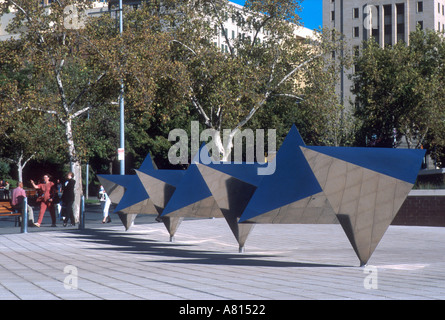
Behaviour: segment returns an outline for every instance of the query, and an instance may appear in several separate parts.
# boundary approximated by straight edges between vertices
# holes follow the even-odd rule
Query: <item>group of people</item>
[[[39,194],[36,201],[40,204],[39,216],[37,222],[35,222],[33,226],[40,227],[46,210],[49,210],[51,217],[51,226],[56,227],[56,209],[59,205],[61,209],[61,214],[64,228],[69,222],[73,227],[75,224],[75,220],[73,212],[73,205],[75,197],[75,182],[73,173],[69,172],[66,177],[65,185],[59,186],[50,180],[50,176],[47,174],[43,176],[43,181],[37,185],[33,180],[30,181],[33,187],[37,190]]]
[[[44,174],[42,182],[37,184],[32,180],[30,180],[32,187],[36,189],[38,195],[36,201],[40,206],[38,218],[37,222],[34,222],[34,216],[32,207],[27,205],[28,214],[28,219],[35,227],[40,227],[46,211],[50,212],[52,227],[55,227],[57,219],[56,213],[61,216],[65,228],[69,222],[73,226],[75,226],[75,220],[73,210],[73,205],[75,198],[75,185],[74,174],[69,172],[64,183],[60,183],[58,179],[56,183],[51,180],[49,174]],[[23,201],[26,196],[26,192],[23,187],[23,183],[19,182],[16,188],[13,189],[11,199],[11,206],[18,212],[22,212],[23,206]],[[108,212],[111,202],[103,186],[100,186],[99,194],[103,215],[102,223],[107,223],[111,222]]]

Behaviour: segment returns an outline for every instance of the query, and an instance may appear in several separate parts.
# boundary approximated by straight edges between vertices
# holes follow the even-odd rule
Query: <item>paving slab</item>
[[[169,242],[169,235],[164,225],[154,221],[155,216],[136,217],[135,225],[126,231],[115,215],[113,223],[101,225],[98,211],[92,210],[87,214],[86,229],[68,228],[30,228],[30,232],[22,235],[16,227],[14,232],[7,227],[0,227],[0,300],[92,300],[96,299],[111,300],[253,300],[440,300],[445,298],[445,228],[433,227],[390,226],[366,267],[362,267],[340,225],[256,225],[247,240],[244,253],[238,253],[238,244],[224,219],[186,219],[177,231],[174,242]]]

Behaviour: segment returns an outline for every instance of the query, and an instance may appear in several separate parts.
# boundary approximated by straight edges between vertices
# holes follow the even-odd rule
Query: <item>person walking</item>
[[[73,211],[73,205],[75,197],[75,185],[76,181],[73,179],[74,175],[73,172],[69,172],[66,177],[67,179],[64,186],[63,186],[61,199],[62,203],[62,211],[63,225],[65,228],[70,219],[71,226],[75,226],[75,221]]]
[[[37,198],[37,202],[40,202],[40,208],[39,215],[37,223],[33,224],[37,227],[40,227],[45,213],[47,209],[49,210],[51,217],[52,224],[51,225],[52,227],[56,227],[56,222],[55,207],[53,202],[53,198],[54,194],[51,194],[55,191],[54,184],[50,179],[50,176],[46,174],[43,177],[43,183],[38,184],[36,185],[32,179],[30,181],[33,187],[43,193]]]
[[[109,223],[111,222],[111,218],[109,217],[109,213],[108,213],[111,202],[111,201],[106,192],[103,186],[101,184],[99,192],[99,197],[103,214],[103,218],[102,223]]]

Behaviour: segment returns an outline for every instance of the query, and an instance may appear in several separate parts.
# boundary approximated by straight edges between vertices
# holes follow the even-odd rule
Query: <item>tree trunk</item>
[[[75,198],[73,206],[73,211],[76,222],[79,222],[80,214],[80,209],[81,197],[83,193],[82,186],[82,170],[81,163],[80,161],[70,162],[71,171],[74,173],[74,180],[76,181],[75,188]]]
[[[68,150],[70,161],[70,168],[74,175],[74,180],[76,181],[75,188],[75,198],[73,206],[73,211],[76,222],[79,222],[80,212],[80,205],[81,197],[83,193],[82,186],[82,172],[81,163],[77,156],[74,143],[72,129],[72,121],[70,117],[65,123],[65,132],[68,146]]]

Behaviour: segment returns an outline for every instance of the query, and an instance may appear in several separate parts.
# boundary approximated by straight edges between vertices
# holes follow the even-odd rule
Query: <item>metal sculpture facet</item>
[[[240,222],[246,222],[280,224],[308,224],[337,223],[336,216],[323,191],[299,147],[305,145],[295,126],[293,126],[284,141],[273,161],[276,161],[275,172],[271,175],[267,175],[263,178],[241,217]]]
[[[257,175],[258,166],[255,164],[241,164],[217,162],[219,163],[211,163],[207,165],[197,164],[199,170],[214,198],[217,204],[239,244],[239,251],[243,252],[245,243],[254,225],[252,224],[239,224],[238,222],[245,208],[249,202],[251,197],[255,191],[262,177]]]
[[[178,184],[174,193],[167,204],[162,214],[163,217],[184,217],[207,218],[221,218],[223,215],[211,193],[196,164],[199,162],[199,153],[196,154],[184,175],[183,178]],[[200,150],[204,150],[202,146]]]
[[[144,171],[136,170],[137,176],[142,183],[156,209],[159,216],[161,216],[165,207],[170,200],[171,196],[174,194],[176,187],[182,179],[185,173],[185,170],[164,170],[155,169]],[[173,241],[176,232],[183,219],[182,217],[161,217],[162,221],[170,234],[170,241]]]
[[[244,247],[245,242],[253,226],[238,224],[238,221],[256,186],[258,178],[256,165],[244,164],[238,164],[217,162],[216,164],[211,161],[208,154],[207,148],[203,145],[189,167],[184,178],[178,186],[177,190],[164,211],[163,216],[213,217],[215,218],[224,217],[226,220],[239,245],[239,251],[242,252]],[[207,160],[205,165],[200,161],[203,157]]]
[[[366,264],[415,183],[418,172],[425,150],[404,149],[358,148],[326,147],[302,147],[301,149],[325,193],[362,265]]]
[[[112,203],[117,204],[115,211],[119,213],[119,217],[125,228],[127,230],[131,227],[137,214],[154,214],[157,212],[143,185],[136,175],[98,175],[99,180],[104,187]],[[139,170],[146,171],[154,170],[153,164],[151,158],[147,157],[144,161]]]
[[[129,214],[142,213],[155,213],[161,216],[172,238],[184,217],[208,218],[224,216],[236,238],[241,252],[255,223],[276,224],[306,224],[339,223],[345,232],[362,265],[366,264],[403,203],[416,180],[425,151],[416,149],[361,148],[306,146],[294,125],[274,158],[276,170],[269,175],[258,176],[259,163],[200,162],[200,157],[208,155],[207,149],[203,146],[187,170],[156,170],[149,156],[133,177],[112,175],[99,177],[113,202],[118,202],[117,209]]]

